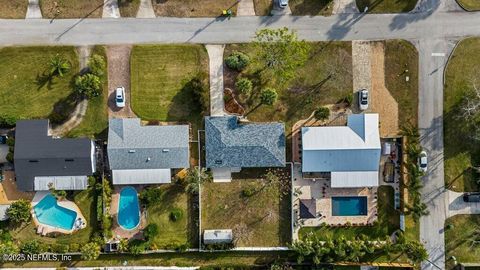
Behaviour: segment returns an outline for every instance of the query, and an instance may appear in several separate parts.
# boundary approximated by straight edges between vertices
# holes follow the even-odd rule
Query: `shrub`
[[[142,202],[144,204],[148,206],[161,202],[163,191],[159,188],[158,188],[152,187],[154,188],[147,188],[143,190],[140,194],[140,199]]]
[[[7,152],[6,159],[9,163],[14,163],[14,153],[10,152],[8,154]]]
[[[6,213],[9,218],[10,222],[12,222],[18,224],[30,221],[31,216],[30,213],[31,208],[30,206],[30,202],[26,200],[22,199],[19,200],[14,202],[13,202],[7,210]]]
[[[97,213],[97,221],[102,221],[103,215],[103,202],[102,197],[103,196],[99,195],[97,197],[97,202],[96,206],[98,207],[96,207]]]
[[[100,78],[96,75],[89,73],[82,75],[76,77],[75,82],[75,89],[76,93],[87,98],[91,98],[99,96],[101,92],[102,86],[102,82]]]
[[[6,144],[10,147],[14,147],[15,143],[15,139],[12,137],[8,137],[7,141],[6,139]]]
[[[180,252],[184,252],[188,250],[189,246],[187,243],[182,243],[184,244],[180,244],[175,247],[175,250]]]
[[[137,255],[145,251],[147,247],[147,243],[144,241],[137,239],[135,239],[131,241],[128,246],[129,248],[130,253],[134,254],[132,255]]]
[[[314,117],[318,120],[327,120],[330,116],[330,110],[326,107],[319,107],[314,113]]]
[[[149,241],[155,238],[158,234],[158,225],[154,223],[149,223],[144,230],[144,235],[147,241],[148,239]]]
[[[97,179],[93,176],[89,176],[88,179],[88,186],[91,187],[95,186],[96,180]]]
[[[101,78],[105,75],[105,71],[106,67],[105,59],[100,55],[94,54],[89,60],[88,65],[91,73]]]
[[[175,222],[179,220],[183,217],[183,213],[182,209],[176,208],[172,210],[170,214],[170,220],[174,222]]]
[[[225,61],[226,65],[231,69],[239,71],[242,71],[248,65],[250,61],[249,57],[245,54],[241,52],[237,51],[233,51],[231,55],[226,58]]]
[[[65,253],[69,252],[69,245],[61,244],[55,244],[50,248],[52,248],[52,252],[59,253]]]
[[[69,251],[72,252],[78,252],[80,249],[80,245],[77,243],[71,243],[69,246]]]
[[[247,96],[250,95],[251,92],[253,87],[252,81],[246,78],[241,78],[236,81],[235,86],[240,93]]]
[[[43,252],[41,244],[37,241],[39,240],[33,239],[35,240],[30,240],[22,244],[21,248],[21,252],[25,254],[38,254]]]
[[[112,226],[112,217],[108,215],[103,215],[102,222],[103,236],[108,239],[111,238],[112,234],[111,228]]]
[[[16,117],[8,115],[0,115],[0,127],[10,128],[15,126],[18,119]]]
[[[353,93],[349,93],[344,99],[344,102],[348,104],[349,107],[353,102]]]
[[[273,105],[277,100],[278,99],[278,95],[275,89],[267,88],[264,89],[263,88],[260,94],[260,98],[261,104],[269,105]]]
[[[98,258],[100,254],[100,246],[99,244],[94,242],[92,242],[85,244],[81,249],[81,258],[84,260],[94,260]]]
[[[219,243],[215,244],[205,244],[204,247],[205,250],[229,250],[234,248],[236,246],[232,243]]]
[[[242,190],[242,196],[248,198],[248,197],[252,197],[256,192],[256,187],[252,186],[247,186],[246,188]]]

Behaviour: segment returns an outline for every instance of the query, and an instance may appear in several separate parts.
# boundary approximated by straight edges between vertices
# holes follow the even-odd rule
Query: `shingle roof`
[[[95,169],[92,154],[94,151],[92,141],[86,138],[74,139],[65,138],[55,139],[48,135],[49,124],[48,120],[21,120],[16,123],[14,160],[15,170],[18,188],[25,191],[34,191],[34,180],[35,176],[77,176],[92,175]]]
[[[109,123],[108,145],[107,148],[110,168],[113,170],[130,169],[156,169],[179,168],[189,168],[189,125],[153,126],[142,126],[139,118],[131,118],[129,119],[111,119]]]
[[[226,116],[222,117],[205,117],[206,146],[206,167],[211,168],[228,167],[232,168],[245,167],[281,167],[285,166],[285,143],[284,124],[280,123],[239,123],[237,116]]]

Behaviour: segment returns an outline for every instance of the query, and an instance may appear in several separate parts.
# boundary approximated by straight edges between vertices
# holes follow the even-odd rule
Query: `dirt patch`
[[[375,112],[379,114],[380,124],[380,137],[388,137],[397,136],[399,132],[399,127],[398,116],[399,112],[398,108],[398,104],[385,85],[385,59],[384,42],[373,42],[371,45],[371,83],[372,87],[370,92],[370,106],[369,111]]]
[[[230,114],[240,115],[244,115],[245,111],[241,104],[236,100],[236,97],[232,90],[228,88],[225,88],[224,93],[225,111]]]
[[[136,117],[130,106],[131,102],[130,89],[130,54],[132,47],[131,45],[120,45],[118,46],[107,46],[108,72],[108,108],[109,118],[131,118]],[[121,86],[125,87],[126,105],[124,108],[117,108],[115,101],[115,88]]]

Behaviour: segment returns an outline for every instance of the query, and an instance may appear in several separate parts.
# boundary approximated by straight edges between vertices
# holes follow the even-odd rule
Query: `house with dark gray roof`
[[[170,183],[171,179],[172,169],[180,169],[190,167],[189,160],[189,125],[168,125],[164,126],[154,125],[142,125],[140,118],[129,118],[127,119],[110,119],[109,123],[108,142],[107,150],[108,154],[109,165],[112,172],[113,184],[119,185],[128,184],[151,184]]]
[[[85,138],[71,139],[73,138],[53,138],[49,133],[49,120],[22,120],[17,122],[15,134],[14,162],[16,179],[18,188],[23,191],[29,191],[48,190],[52,187],[58,190],[79,190],[86,189],[88,185],[88,177],[94,173],[96,168],[95,150],[95,146],[92,140]]]
[[[230,171],[237,171],[242,168],[261,167],[284,167],[286,162],[285,151],[285,127],[283,123],[262,123],[240,122],[239,118],[235,116],[228,116],[214,117],[210,116],[205,118],[206,150],[206,167],[212,169],[214,179],[226,178],[228,180]]]

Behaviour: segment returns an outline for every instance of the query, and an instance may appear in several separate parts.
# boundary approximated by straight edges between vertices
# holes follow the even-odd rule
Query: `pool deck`
[[[118,208],[120,195],[120,191],[127,186],[123,186],[115,185],[112,195],[112,200],[110,208],[110,213],[113,219],[112,230],[114,238],[119,239],[125,238],[128,239],[143,239],[143,229],[145,228],[147,221],[146,222],[145,212],[140,208],[141,213],[140,214],[140,224],[135,228],[131,230],[127,230],[122,228],[118,223],[117,217],[118,215]],[[137,189],[137,195],[143,188],[141,185],[137,186],[127,185]]]
[[[33,208],[37,204],[47,195],[52,194],[48,191],[37,191],[35,194],[31,203],[32,208],[31,212],[34,223],[37,228],[37,233],[44,235],[51,233],[58,232],[65,234],[70,234],[78,230],[73,228],[71,230],[67,230],[60,228],[44,224],[38,221]],[[77,214],[77,219],[79,218],[85,223],[85,227],[87,222],[81,211],[75,203],[71,201],[66,200],[58,201],[57,199],[57,204],[60,206],[76,212]]]

